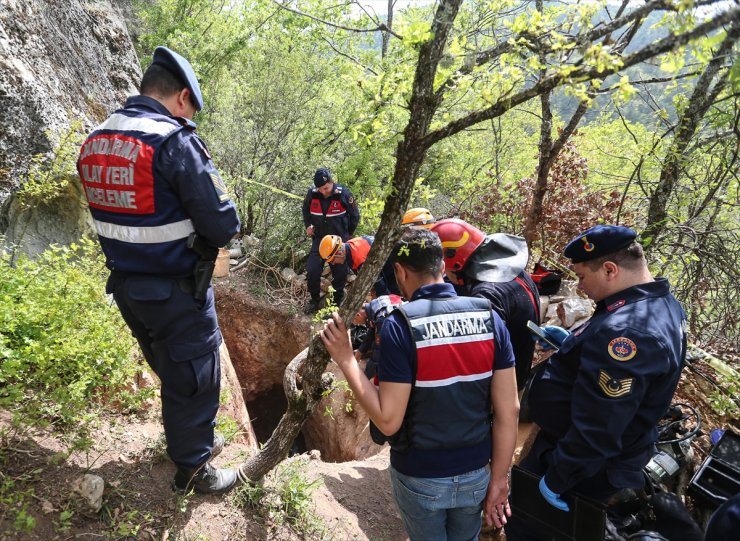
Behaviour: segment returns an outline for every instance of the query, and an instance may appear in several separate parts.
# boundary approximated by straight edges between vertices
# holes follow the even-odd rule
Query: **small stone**
[[[98,513],[102,507],[102,499],[105,485],[103,479],[99,476],[91,474],[85,474],[74,481],[72,485],[73,492],[79,494],[87,508],[94,513]]]
[[[43,501],[42,499],[42,510],[43,514],[49,514],[55,511],[54,507],[49,501],[44,499]]]
[[[593,305],[591,300],[585,299],[578,297],[569,297],[557,306],[557,315],[565,328],[572,328],[575,322],[581,320],[589,318],[593,312]]]

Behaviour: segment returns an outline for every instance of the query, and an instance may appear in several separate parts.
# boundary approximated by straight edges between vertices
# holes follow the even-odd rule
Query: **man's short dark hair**
[[[402,265],[415,272],[425,274],[436,277],[441,276],[441,269],[443,258],[443,249],[438,235],[428,229],[419,227],[409,227],[404,232],[400,240],[394,247],[391,254],[391,261]]]
[[[179,77],[162,66],[157,64],[151,64],[144,74],[140,86],[140,94],[151,96],[158,96],[166,98],[181,91],[182,89],[187,88],[187,84]]]
[[[632,242],[628,247],[592,260],[586,261],[585,264],[593,271],[597,270],[607,261],[612,261],[620,267],[633,271],[639,270],[646,265],[643,248],[641,244],[637,242]]]

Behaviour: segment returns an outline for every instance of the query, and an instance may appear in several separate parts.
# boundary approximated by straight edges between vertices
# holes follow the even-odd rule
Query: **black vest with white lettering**
[[[164,179],[156,178],[154,166],[163,143],[186,127],[173,118],[163,115],[129,108],[118,110],[92,132],[81,147],[77,167],[109,268],[121,272],[173,276],[188,276],[198,257],[186,245],[186,239],[193,230],[193,225],[175,192]]]
[[[314,235],[314,239],[320,241],[326,235],[337,235],[346,241],[350,234],[349,229],[350,221],[348,213],[348,204],[343,186],[335,184],[334,190],[328,198],[324,198],[317,188],[312,188],[310,192],[310,201],[309,206],[310,218],[310,222],[315,228]],[[325,205],[326,211],[323,210]]]
[[[416,376],[405,419],[401,432],[405,430],[411,447],[422,449],[437,449],[467,447],[483,441],[491,432],[491,401],[490,388],[495,354],[494,325],[490,304],[482,299],[465,297],[419,299],[398,307],[407,320],[416,351]]]

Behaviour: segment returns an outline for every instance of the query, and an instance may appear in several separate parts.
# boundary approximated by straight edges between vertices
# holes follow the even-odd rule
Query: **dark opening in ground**
[[[261,394],[253,400],[246,403],[257,439],[260,445],[265,443],[269,439],[280,420],[287,409],[287,401],[283,389],[276,386]],[[301,432],[294,442],[290,452],[292,454],[302,453],[307,451],[305,440]]]

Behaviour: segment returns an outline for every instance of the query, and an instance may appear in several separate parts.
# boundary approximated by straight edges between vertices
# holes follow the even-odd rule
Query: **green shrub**
[[[96,244],[89,239],[67,247],[53,246],[34,260],[21,254],[14,263],[8,252],[0,253],[0,407],[12,411],[15,427],[50,426],[63,432],[73,446],[84,446],[88,429],[100,410],[113,404],[119,409],[135,406],[138,397],[125,389],[126,383],[132,380],[136,367],[130,358],[134,342],[117,309],[107,301],[103,293],[103,281],[107,273]]]
[[[270,525],[277,526],[286,524],[303,533],[307,539],[323,539],[326,527],[315,513],[312,495],[322,482],[318,479],[308,480],[306,476],[307,459],[302,457],[283,462],[267,475],[263,482],[255,484],[246,483],[238,487],[230,496],[232,503],[239,508],[251,508]]]

